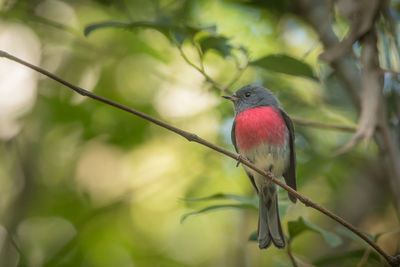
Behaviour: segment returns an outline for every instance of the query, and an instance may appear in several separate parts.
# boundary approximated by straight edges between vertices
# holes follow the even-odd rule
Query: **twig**
[[[246,65],[242,67],[239,67],[235,75],[232,79],[227,85],[223,87],[222,91],[226,92],[230,90],[228,89],[235,84],[239,79],[240,78],[247,67],[248,62],[247,64],[246,62]]]
[[[200,45],[192,39],[192,45],[195,46],[196,49],[200,60],[200,68],[204,73],[205,71],[205,69],[203,61],[203,51],[201,49]]]
[[[214,86],[216,88],[222,91],[222,92],[231,93],[231,91],[227,88],[225,88],[221,85],[215,81],[205,72],[204,67],[200,67],[195,64],[187,57],[182,48],[180,45],[177,45],[179,52],[182,57],[186,62],[188,64],[202,74],[206,80],[208,82]]]
[[[362,257],[360,261],[357,265],[357,267],[361,267],[365,265],[368,259],[371,252],[371,249],[369,248],[367,248],[364,252]]]
[[[324,123],[306,120],[298,118],[292,118],[292,121],[296,124],[302,126],[307,126],[314,127],[322,129],[326,129],[343,131],[348,132],[355,132],[357,129],[357,127],[337,124]]]
[[[288,241],[287,239],[287,244],[286,251],[290,259],[293,266],[294,267],[299,267],[299,265],[298,265],[296,260],[292,252],[291,247],[291,239],[289,239]]]
[[[225,93],[232,94],[232,92],[229,88],[239,79],[247,67],[248,65],[248,61],[244,66],[240,67],[237,62],[236,60],[237,70],[237,71],[235,75],[232,79],[227,85],[223,86],[218,83],[213,79],[206,73],[203,61],[203,53],[200,48],[199,45],[192,41],[193,46],[195,47],[197,52],[200,59],[200,67],[195,64],[187,57],[182,48],[182,46],[178,45],[177,46],[182,57],[187,63],[203,75],[207,82],[211,84],[216,88]]]
[[[196,134],[188,132],[152,117],[142,112],[136,110],[93,93],[72,84],[45,70],[41,68],[26,62],[1,50],[0,51],[0,56],[19,63],[36,71],[70,88],[80,94],[115,107],[140,117],[177,134],[185,138],[191,142],[195,142],[214,150],[233,159],[238,159],[238,155],[205,140],[197,136]],[[308,207],[312,207],[336,221],[356,234],[382,255],[391,266],[400,266],[400,255],[394,256],[389,255],[385,251],[366,235],[345,220],[321,206],[313,202],[305,196],[293,189],[280,180],[276,178],[270,173],[257,168],[255,165],[242,158],[241,163],[247,166],[287,191]]]
[[[318,267],[310,263],[304,261],[300,258],[295,255],[293,255],[294,259],[295,259],[297,264],[301,267]]]

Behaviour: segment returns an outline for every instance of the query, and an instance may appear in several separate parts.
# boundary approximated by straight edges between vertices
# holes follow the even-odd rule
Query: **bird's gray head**
[[[256,107],[263,106],[268,106],[279,107],[279,103],[275,96],[267,89],[260,86],[252,85],[248,85],[241,88],[237,91],[231,96],[222,96],[225,98],[232,101],[234,104],[235,113],[238,114],[245,110]]]

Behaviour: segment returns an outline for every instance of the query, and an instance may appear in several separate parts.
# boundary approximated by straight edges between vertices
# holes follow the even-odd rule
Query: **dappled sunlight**
[[[78,24],[77,17],[74,10],[70,5],[65,2],[56,0],[47,0],[38,4],[35,9],[35,13],[39,16],[52,21],[71,27],[76,28]]]
[[[312,43],[310,39],[307,35],[307,31],[303,28],[301,28],[297,21],[292,18],[285,20],[283,27],[284,27],[283,39],[291,46],[298,46],[311,47],[309,46],[313,44]]]
[[[115,78],[116,88],[111,90],[117,89],[121,96],[125,98],[127,102],[133,103],[135,105],[142,105],[151,103],[154,93],[159,91],[164,79],[169,77],[162,72],[162,64],[161,62],[146,54],[137,54],[125,57],[120,60],[116,69],[115,70]],[[151,69],[150,73],[146,70]]]
[[[200,262],[205,264],[215,257],[221,257],[222,262],[224,253],[229,253],[229,244],[237,242],[238,236],[232,236],[237,233],[234,226],[237,219],[235,217],[239,213],[234,211],[221,211],[220,214],[215,213],[190,219],[182,224],[177,224],[173,218],[179,216],[176,212],[167,223],[165,231],[166,239],[166,249],[171,256],[187,264],[195,264]]]
[[[16,135],[21,129],[20,117],[31,109],[36,98],[37,77],[37,73],[21,65],[0,58],[0,138],[5,139],[9,139]],[[31,29],[21,24],[0,21],[0,49],[4,50],[32,63],[38,65],[40,61],[41,52],[39,39]]]
[[[166,118],[170,117],[171,118],[192,116],[198,113],[214,106],[218,103],[216,96],[202,90],[196,86],[196,82],[192,80],[194,82],[190,85],[182,86],[176,85],[173,87],[167,88],[168,85],[161,89],[157,96],[155,101],[156,107],[161,115]]]
[[[134,150],[129,156],[131,176],[131,185],[134,191],[133,198],[136,201],[150,200],[150,202],[155,201],[160,201],[160,197],[165,200],[164,194],[171,189],[179,190],[179,180],[172,175],[172,171],[176,169],[180,165],[179,158],[179,154],[173,142],[168,143],[163,140],[146,144],[139,148]],[[169,205],[155,205],[149,204],[156,209],[165,209]],[[171,185],[175,183],[175,187]]]
[[[114,147],[97,141],[93,141],[86,144],[82,150],[76,172],[76,182],[79,192],[89,195],[94,204],[101,205],[120,199],[121,197],[130,192],[130,181],[129,168],[127,160],[124,160],[124,152]]]
[[[168,66],[164,65],[162,71],[167,80],[164,81],[158,89],[154,99],[154,103],[155,107],[161,116],[168,119],[179,118],[187,118],[196,115],[217,105],[219,101],[215,95],[202,89],[203,82],[203,77],[195,70],[182,61],[178,61],[178,63],[170,64]]]
[[[64,219],[59,217],[32,217],[24,220],[18,225],[17,232],[21,247],[26,253],[25,255],[27,263],[31,266],[43,266],[47,259],[51,257],[76,236],[76,230],[72,224]]]
[[[10,211],[10,207],[24,186],[24,182],[22,178],[18,175],[12,175],[12,166],[14,162],[9,158],[6,157],[12,155],[11,153],[5,153],[4,150],[0,150],[0,154],[4,154],[0,158],[2,164],[2,168],[0,168],[0,214],[4,214]]]

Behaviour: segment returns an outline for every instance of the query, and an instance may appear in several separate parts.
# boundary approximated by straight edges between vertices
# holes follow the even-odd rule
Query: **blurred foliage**
[[[16,242],[9,249],[10,258],[17,258],[22,266],[290,266],[290,260],[285,251],[272,248],[260,251],[255,243],[247,241],[257,225],[257,200],[251,184],[241,168],[235,168],[235,161],[185,140],[143,120],[116,109],[79,96],[52,81],[35,76],[33,81],[38,87],[29,103],[15,113],[19,130],[0,141],[0,241],[8,230]],[[108,98],[135,108],[232,150],[230,131],[233,115],[232,105],[221,98],[221,89],[235,90],[248,83],[261,84],[274,92],[290,116],[316,121],[354,125],[358,115],[343,86],[329,67],[319,62],[318,57],[323,48],[314,32],[294,14],[291,1],[135,0],[62,0],[9,1],[0,1],[0,40],[7,29],[18,38],[24,38],[22,29],[35,35],[40,48],[40,65],[70,82]],[[394,253],[399,244],[398,222],[386,186],[378,180],[383,173],[379,152],[373,144],[367,149],[360,147],[346,155],[332,158],[332,152],[349,140],[351,134],[296,125],[296,143],[299,191],[377,238],[383,233],[378,243],[389,253]],[[286,193],[279,190],[281,220],[286,234],[296,241],[290,244],[293,254],[316,266],[354,266],[361,261],[367,248],[343,231],[334,231],[335,225],[322,215],[299,204],[290,205]],[[398,70],[399,62],[395,39],[382,39],[381,48],[385,68]],[[385,75],[385,95],[394,113],[398,108],[394,99],[399,97],[398,74]],[[31,43],[18,42],[5,49],[1,40],[0,47],[18,56],[29,55]],[[369,251],[365,266],[379,266],[383,263],[375,252]],[[396,27],[399,20],[399,1],[392,1],[391,10]],[[343,36],[348,28],[343,20],[334,21],[338,36]],[[384,37],[387,28],[381,27],[381,33]],[[363,201],[366,194],[374,197]]]
[[[298,76],[303,76],[315,79],[316,78],[313,74],[311,67],[306,64],[286,55],[269,55],[250,63],[256,66],[258,66],[270,71],[288,74]]]
[[[288,227],[289,237],[291,241],[297,236],[303,232],[306,231],[310,231],[318,233],[322,236],[327,244],[333,247],[335,247],[341,244],[342,242],[340,238],[336,235],[330,232],[328,232],[313,224],[302,217],[301,217],[296,221],[292,221],[288,222]]]

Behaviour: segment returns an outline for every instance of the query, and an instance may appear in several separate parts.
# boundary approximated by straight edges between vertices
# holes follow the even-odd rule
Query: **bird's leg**
[[[270,177],[274,175],[272,172],[273,170],[274,165],[271,164],[266,172],[270,174],[271,175]],[[270,183],[270,179],[268,176],[266,180],[265,178],[264,181],[265,185],[268,185]]]
[[[243,160],[244,158],[239,154],[236,159],[237,161],[236,167],[238,167]]]

